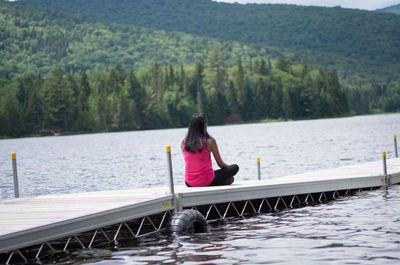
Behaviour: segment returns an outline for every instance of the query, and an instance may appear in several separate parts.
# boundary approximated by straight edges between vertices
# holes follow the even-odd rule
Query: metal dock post
[[[169,176],[169,186],[170,194],[172,194],[173,195],[174,209],[175,214],[181,208],[180,203],[180,199],[179,194],[177,195],[175,195],[174,187],[173,174],[172,167],[171,150],[171,146],[166,146],[166,150],[168,166]]]
[[[19,198],[19,194],[18,177],[17,170],[16,157],[16,153],[12,153],[11,155],[12,161],[13,172],[14,190],[15,198]]]
[[[173,175],[172,167],[171,152],[171,146],[166,146],[166,150],[168,166],[169,180],[169,184],[170,192],[171,194],[175,194],[174,190]]]
[[[261,180],[261,176],[260,161],[260,157],[257,157],[257,168],[258,176],[258,180]]]
[[[395,157],[398,158],[398,154],[397,143],[397,136],[398,135],[394,134],[394,143],[395,153]]]
[[[383,162],[383,171],[385,178],[386,188],[389,188],[390,186],[390,182],[391,182],[389,177],[387,173],[387,169],[386,156],[386,152],[382,152]]]

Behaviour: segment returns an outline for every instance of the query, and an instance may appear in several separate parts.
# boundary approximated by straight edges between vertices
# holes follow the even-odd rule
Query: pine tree
[[[22,135],[24,130],[24,126],[20,111],[18,108],[19,104],[17,98],[14,93],[8,93],[0,99],[0,116],[2,116],[2,125],[1,125],[3,133],[8,136],[17,137]]]
[[[226,96],[227,102],[227,116],[233,116],[237,117],[241,115],[239,113],[239,105],[238,100],[237,89],[236,89],[233,81],[231,80],[229,80],[229,84],[227,88]],[[242,118],[241,117],[238,119],[240,120]]]
[[[71,127],[72,122],[73,102],[73,92],[69,86],[67,86],[62,72],[60,68],[56,68],[58,69],[53,70],[51,76],[47,80],[44,87],[44,98],[43,98],[45,109],[45,117],[46,127],[54,131],[59,130],[68,131]]]
[[[123,86],[126,76],[125,70],[124,70],[123,66],[119,63],[118,63],[114,66],[115,67],[111,69],[109,78],[109,82],[108,86],[111,88],[111,92],[118,94],[121,90]]]
[[[291,61],[282,54],[281,53],[276,63],[276,68],[287,73],[291,73]]]
[[[327,75],[327,90],[329,94],[329,96],[330,102],[329,102],[331,110],[330,112],[334,115],[342,115],[349,112],[349,106],[347,97],[343,89],[340,84],[337,72],[334,68],[334,70],[328,72]]]
[[[213,88],[222,93],[225,93],[225,91],[227,83],[227,78],[228,78],[226,69],[225,64],[225,57],[221,51],[220,50],[220,49],[213,47],[215,48],[210,49],[207,59],[207,66],[208,64],[207,72],[209,83],[209,88]]]
[[[78,84],[76,81],[72,72],[70,72],[66,75],[65,80],[65,84],[66,88],[68,91],[72,91],[72,99],[71,97],[70,102],[72,105],[70,106],[71,110],[71,121],[72,125],[77,119],[79,114],[80,109],[79,111],[77,104],[78,97],[80,92]]]
[[[110,113],[110,104],[108,99],[107,90],[104,78],[103,76],[99,76],[97,79],[97,93],[95,97],[94,111],[95,123],[95,127],[97,131],[108,131],[109,129],[109,125],[111,124]]]
[[[122,90],[119,95],[118,109],[117,114],[117,129],[122,130],[127,130],[132,128],[132,116],[129,109],[129,105],[127,97],[124,94]]]
[[[39,74],[34,80],[33,85],[29,91],[29,96],[26,113],[26,124],[28,132],[37,132],[41,130],[43,125],[43,100],[41,90],[44,81]]]
[[[274,118],[278,118],[283,117],[282,104],[283,94],[282,90],[282,86],[274,86],[272,91],[271,98],[271,117]]]
[[[235,83],[235,87],[237,88],[240,101],[239,101],[242,106],[245,103],[243,102],[245,95],[245,73],[244,69],[242,65],[242,61],[240,56],[239,56],[235,64],[236,68],[235,77],[234,75]]]
[[[177,80],[180,92],[181,91],[183,91],[185,97],[188,97],[189,95],[189,90],[187,82],[187,79],[184,67],[181,63],[180,68],[179,78],[178,76],[177,79],[179,80]]]
[[[86,95],[83,91],[80,91],[80,93],[78,97],[77,102],[78,115],[76,120],[74,124],[75,129],[79,131],[92,131],[94,128],[94,123],[93,116],[89,109],[88,99]]]
[[[264,59],[261,59],[260,66],[258,73],[261,75],[266,76],[269,74],[269,67],[268,69],[266,63]]]
[[[312,78],[310,74],[306,74],[303,81],[303,86],[304,88],[301,95],[302,99],[303,109],[303,113],[304,117],[312,118],[316,118],[320,116],[320,95],[318,87],[316,83]]]
[[[90,86],[86,72],[82,71],[80,74],[78,88],[79,86],[79,94],[76,101],[77,114],[77,118],[75,122],[75,129],[81,131],[91,131],[95,129],[93,113],[91,111],[90,113],[89,97],[91,94],[91,90]]]
[[[86,96],[87,97],[89,97],[91,93],[91,90],[90,85],[88,79],[88,77],[85,71],[83,71],[80,73],[79,84],[79,90],[83,92]]]
[[[132,113],[129,113],[134,117],[135,123],[139,126],[143,126],[143,123],[145,119],[146,113],[146,107],[148,99],[147,100],[146,92],[144,88],[140,83],[136,76],[136,75],[132,69],[128,73],[125,85],[128,94],[128,98],[132,100],[133,102]]]
[[[242,97],[241,111],[241,115],[245,121],[252,120],[254,117],[255,110],[254,109],[254,94],[250,85],[248,77],[247,76],[244,82],[244,85]]]
[[[265,118],[269,116],[270,115],[271,99],[272,90],[271,89],[268,85],[265,78],[260,77],[257,79],[256,88],[256,94],[257,96],[255,102],[256,114],[256,118]]]
[[[203,83],[204,74],[203,73],[204,68],[202,64],[201,63],[197,63],[195,67],[195,72],[193,80],[193,85],[195,93],[196,94],[191,97],[193,98],[195,97],[197,109],[197,112],[200,113],[203,111],[203,100],[204,96]]]

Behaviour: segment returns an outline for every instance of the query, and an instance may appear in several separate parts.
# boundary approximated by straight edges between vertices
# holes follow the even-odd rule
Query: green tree
[[[278,118],[283,117],[282,104],[283,94],[282,90],[282,86],[275,83],[274,82],[271,96],[271,109],[270,114],[272,118]]]
[[[37,132],[41,130],[43,126],[43,103],[42,88],[44,81],[40,75],[38,75],[33,82],[32,86],[29,90],[29,94],[27,107],[26,112],[26,125],[28,133]]]
[[[370,112],[369,105],[368,95],[368,91],[360,89],[359,87],[355,88],[352,88],[348,90],[348,95],[351,109],[354,113],[359,114],[363,114],[368,113]]]
[[[79,87],[77,82],[72,72],[69,72],[65,77],[65,82],[66,90],[68,91],[72,91],[72,97],[70,101],[71,106],[69,106],[71,110],[71,114],[70,112],[71,118],[70,116],[72,126],[73,124],[77,119],[79,114],[80,109],[79,111],[77,104],[78,97],[80,93]]]
[[[179,85],[179,90],[184,92],[185,97],[188,97],[189,95],[188,82],[185,71],[184,66],[181,64],[180,66],[179,77],[177,77],[178,87]]]
[[[21,107],[25,108],[28,101],[28,87],[29,89],[32,85],[32,78],[29,76],[18,80],[17,93],[16,97]]]
[[[120,63],[118,63],[111,69],[109,79],[109,83],[108,85],[111,90],[111,92],[118,94],[121,90],[123,86],[125,81],[126,75],[125,71],[123,67]]]
[[[271,109],[271,102],[272,90],[271,86],[269,86],[266,79],[262,77],[257,78],[256,89],[256,96],[255,100],[256,116],[258,118],[266,118],[270,115]]]
[[[91,90],[90,85],[88,79],[88,77],[85,71],[81,71],[79,79],[79,90],[84,93],[86,97],[89,97],[91,93]]]
[[[254,98],[255,96],[250,85],[248,77],[247,76],[244,82],[244,86],[242,94],[241,101],[242,102],[240,108],[241,116],[242,116],[244,120],[250,120],[254,119],[254,112],[255,114],[254,105]]]
[[[75,130],[82,131],[90,131],[94,130],[95,125],[94,124],[94,120],[93,115],[89,108],[88,98],[85,93],[84,91],[80,91],[77,101],[77,106],[78,114],[76,119],[74,125]]]
[[[206,109],[207,114],[208,118],[208,122],[211,124],[224,124],[227,114],[227,104],[225,96],[219,91],[214,88],[212,88],[212,89],[208,91]]]
[[[321,95],[321,114],[325,116],[334,116],[341,115],[345,114],[349,112],[349,108],[348,101],[347,97],[339,82],[336,70],[332,70],[327,73],[322,69],[319,69],[320,75],[322,78],[324,84],[323,89]]]
[[[227,82],[227,73],[225,65],[225,56],[219,48],[214,47],[210,49],[207,58],[207,74],[206,72],[208,83],[208,88],[215,88],[219,93],[224,93],[226,88]]]
[[[237,90],[235,87],[233,80],[229,80],[229,84],[227,88],[226,96],[227,104],[227,116],[230,116],[230,118],[235,120],[236,121],[238,119],[240,120],[241,119],[239,111],[239,104],[238,99]],[[237,118],[233,118],[236,117],[238,117]]]
[[[268,75],[271,68],[271,65],[269,65],[269,67],[268,68],[264,59],[260,59],[262,60],[257,60],[255,61],[254,70],[255,73],[266,76]],[[270,63],[270,61],[268,62]]]
[[[132,111],[131,115],[135,117],[132,118],[137,122],[135,122],[139,127],[143,126],[144,118],[145,120],[147,100],[146,92],[144,88],[140,83],[136,76],[136,75],[132,69],[128,73],[125,85],[128,94],[128,98],[132,100],[133,102]]]
[[[327,79],[327,89],[331,95],[333,99],[333,104],[331,107],[333,110],[334,115],[342,115],[348,113],[349,113],[350,110],[347,96],[339,81],[339,78],[336,70],[335,69],[333,70],[328,72]]]
[[[51,76],[46,80],[44,88],[44,99],[43,97],[45,123],[46,127],[54,131],[58,130],[67,131],[71,128],[72,123],[73,105],[73,92],[71,87],[67,86],[65,79],[62,72],[60,68],[56,68],[58,69],[53,70]]]
[[[239,56],[235,64],[234,78],[235,82],[235,88],[237,88],[239,100],[239,104],[241,107],[241,108],[245,107],[242,105],[246,104],[245,100],[247,89],[245,80],[246,74],[244,69],[242,63],[241,57]]]
[[[290,73],[291,71],[291,63],[289,59],[287,58],[282,54],[281,53],[277,60],[276,64],[276,68],[287,73]]]
[[[314,80],[310,72],[304,77],[303,84],[304,88],[302,92],[302,100],[303,106],[304,116],[310,118],[315,118],[320,117],[320,93],[316,80]]]
[[[199,113],[203,111],[203,103],[204,93],[203,84],[204,72],[203,74],[204,69],[203,65],[201,63],[197,63],[195,66],[195,71],[193,79],[193,87],[192,91],[196,94],[191,96],[192,100],[194,97],[196,104],[197,108],[197,112]]]
[[[178,85],[174,85],[171,90],[167,91],[164,96],[164,99],[166,103],[168,111],[170,121],[172,126],[179,127],[186,126],[192,115],[195,112],[196,108],[192,101],[189,98],[185,97],[183,91],[180,90]]]
[[[95,129],[95,125],[94,116],[90,110],[89,98],[91,94],[91,89],[90,84],[88,80],[88,77],[85,71],[81,71],[79,77],[79,81],[78,85],[79,89],[79,94],[76,100],[77,116],[75,123],[75,129],[81,131],[91,131]]]
[[[125,95],[122,90],[119,95],[118,109],[116,117],[117,121],[117,129],[120,130],[127,130],[132,128],[133,126],[132,117],[131,112],[129,107],[129,103],[126,95]]]
[[[10,92],[11,93],[5,93],[7,94],[0,99],[0,116],[2,116],[2,130],[4,134],[9,136],[16,137],[23,135],[24,126],[22,116],[18,107],[19,105],[17,98],[14,93]]]

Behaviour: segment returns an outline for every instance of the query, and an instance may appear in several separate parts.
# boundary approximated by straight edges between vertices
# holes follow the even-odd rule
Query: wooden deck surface
[[[162,197],[162,191],[157,194],[136,190],[92,192],[84,193],[41,196],[0,201],[0,241],[2,235],[8,234],[54,223],[59,222],[110,210],[141,203]]]

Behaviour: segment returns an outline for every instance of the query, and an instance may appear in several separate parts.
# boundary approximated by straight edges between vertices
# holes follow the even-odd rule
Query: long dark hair
[[[184,149],[189,152],[193,153],[197,152],[195,151],[201,152],[202,150],[206,145],[206,143],[207,139],[211,138],[207,131],[207,118],[205,114],[203,113],[197,113],[193,115],[188,127],[188,132],[184,142]]]

